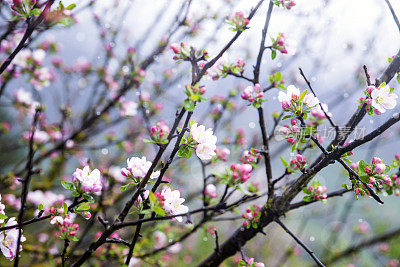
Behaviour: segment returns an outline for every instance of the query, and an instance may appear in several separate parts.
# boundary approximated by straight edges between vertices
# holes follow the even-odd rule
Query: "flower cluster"
[[[170,47],[173,51],[175,55],[174,55],[173,59],[179,63],[183,61],[187,61],[191,59],[192,56],[191,57],[192,50],[194,53],[194,57],[196,58],[192,58],[192,60],[200,61],[201,60],[207,60],[208,58],[208,52],[203,49],[204,50],[196,50],[192,47],[183,42],[179,43],[181,44],[174,43],[170,45]]]
[[[359,174],[359,178],[363,183],[356,181],[352,180],[353,189],[357,197],[358,196],[371,195],[365,186],[367,186],[372,189],[372,188],[376,188],[378,193],[384,191],[391,196],[393,193],[398,197],[400,194],[400,179],[397,174],[388,175],[388,173],[392,167],[383,163],[382,159],[373,156],[371,164],[368,164],[363,160],[356,163],[353,163],[349,166]],[[393,169],[397,166],[394,160]]]
[[[120,98],[119,102],[120,106],[120,115],[124,117],[132,117],[137,115],[138,104],[136,102],[132,101],[128,101],[123,98]]]
[[[319,181],[315,180],[314,180],[311,186],[307,187],[305,187],[302,189],[305,194],[307,194],[308,195],[303,197],[303,201],[309,202],[315,199],[315,200],[319,200],[325,203],[326,201],[327,196],[326,191],[327,193],[327,187],[323,185],[321,185]]]
[[[257,166],[258,162],[261,158],[262,157],[257,148],[250,148],[250,150],[246,150],[242,153],[242,157],[238,160],[245,164],[249,164],[252,165],[253,168]]]
[[[46,67],[43,67],[44,60],[46,56],[46,52],[42,49],[37,49],[32,51],[29,49],[25,49],[16,55],[13,63],[21,73],[27,73],[29,76],[29,82],[33,85],[36,90],[40,90],[44,87],[48,87],[51,81],[55,79],[54,71]]]
[[[199,86],[199,84],[198,83],[193,86],[189,84],[188,83],[185,87],[185,94],[186,94],[188,98],[184,101],[184,105],[185,109],[189,111],[193,111],[195,107],[195,103],[200,102],[203,100],[208,100],[205,98],[201,96],[204,95],[206,91],[206,87],[204,86]]]
[[[165,122],[166,121],[161,121],[159,122],[158,122],[150,128],[150,136],[151,140],[145,139],[144,140],[145,142],[150,143],[160,144],[164,144],[168,143],[168,139],[167,138],[170,131],[169,127],[168,126]]]
[[[291,159],[289,163],[281,157],[281,160],[286,169],[286,172],[289,173],[295,173],[296,171],[297,170],[304,171],[304,170],[307,165],[306,159],[301,154],[297,154],[295,158]]]
[[[222,183],[226,184],[229,186],[233,186],[244,183],[251,178],[251,173],[253,169],[252,165],[248,164],[235,163],[230,166],[230,168],[226,168],[226,172],[223,174],[216,174],[217,177],[220,177]]]
[[[231,74],[242,75],[244,71],[245,63],[242,59],[238,59],[236,64],[232,63],[228,63],[228,62],[229,61],[220,59],[221,60],[218,60],[216,64],[209,69],[208,69],[206,73],[214,80],[218,80],[220,77],[225,78],[226,78],[228,74]],[[201,63],[200,67],[202,68],[206,64],[202,63]]]
[[[216,162],[217,160],[221,160],[226,162],[227,161],[230,154],[230,150],[227,148],[216,148],[215,152],[216,154],[213,159],[213,162]]]
[[[369,115],[373,115],[373,113],[379,115],[386,112],[388,110],[394,109],[397,104],[396,100],[398,97],[395,93],[391,93],[395,90],[384,83],[378,87],[372,86],[368,86],[364,92],[366,98],[360,98],[360,102],[361,104],[365,103],[367,106],[366,110]]]
[[[84,193],[98,193],[102,190],[101,175],[100,171],[97,169],[93,169],[95,170],[91,171],[89,166],[86,166],[82,169],[77,168],[73,174],[72,175],[73,184],[74,188],[73,190],[81,194]],[[63,186],[67,189],[71,190],[71,184],[66,182],[63,182]]]
[[[140,157],[133,157],[127,159],[127,167],[121,169],[121,174],[126,177],[132,179],[132,182],[126,185],[121,187],[121,190],[126,191],[127,187],[132,185],[136,185],[140,183],[141,179],[145,177],[149,170],[152,164],[152,162],[146,160],[146,157],[138,158]],[[160,171],[156,171],[151,174],[150,177],[152,179],[158,178],[160,174]]]
[[[293,85],[287,87],[286,93],[281,91],[279,92],[278,99],[282,104],[283,110],[291,113],[291,115],[285,116],[285,118],[296,116],[296,117],[303,116],[309,112],[311,108],[312,108],[319,104],[318,98],[312,93],[307,94],[307,89],[300,94],[300,90]]]
[[[232,15],[225,21],[229,24],[232,25],[231,30],[234,31],[244,31],[249,23],[250,22],[249,19],[245,18],[243,12],[234,12],[236,13]]]
[[[279,33],[276,39],[275,39],[271,37],[272,41],[272,45],[271,48],[272,52],[271,55],[272,59],[275,59],[276,55],[276,51],[278,51],[283,54],[287,54],[288,53],[287,46],[286,38],[284,34],[283,33]]]
[[[315,128],[311,127],[301,127],[297,126],[297,122],[296,119],[291,119],[291,125],[289,125],[285,124],[282,128],[282,126],[277,126],[275,130],[275,139],[279,141],[285,139],[288,143],[292,144],[292,151],[294,151],[298,148],[300,144],[305,143],[307,142],[307,138],[312,134],[315,132]]]
[[[241,183],[243,183],[247,181],[251,176],[251,171],[252,173],[253,167],[249,164],[244,164],[236,163],[231,165],[230,169],[232,172],[232,178],[236,180],[239,179]]]
[[[278,6],[281,6],[289,10],[294,6],[296,5],[295,1],[291,0],[274,0],[274,4]]]
[[[229,98],[222,96],[216,95],[212,97],[210,101],[214,106],[211,111],[209,115],[211,116],[214,121],[216,121],[221,118],[222,114],[223,116],[223,111],[226,110],[232,113],[237,107],[237,103],[230,99],[230,98],[235,96],[238,92],[235,90],[231,90],[229,97]]]
[[[212,129],[210,128],[206,130],[204,125],[199,125],[193,121],[191,121],[190,126],[190,133],[188,138],[183,138],[181,142],[181,146],[178,152],[178,157],[183,157],[190,158],[192,151],[195,151],[197,156],[202,160],[210,160],[217,154],[215,153],[216,147],[217,137],[213,133]]]
[[[211,237],[215,238],[216,237],[216,233],[217,227],[213,225],[211,225],[206,228],[206,233],[210,234],[211,236]]]
[[[60,231],[60,236],[58,236],[62,239],[69,239],[75,241],[79,240],[76,237],[77,232],[79,229],[79,225],[73,223],[73,219],[71,218],[72,216],[68,213],[68,209],[62,208],[57,209],[51,206],[50,211],[51,215],[51,219],[50,224],[56,224],[58,227]]]
[[[255,204],[248,208],[245,213],[242,214],[242,218],[246,220],[243,222],[243,226],[247,228],[253,227],[254,228],[258,228],[258,226],[257,224],[261,215],[260,208],[261,210],[262,206],[258,204]]]
[[[40,9],[36,8],[35,7],[37,3],[37,0],[8,0],[11,9],[13,14],[18,18],[27,18],[32,15],[40,15],[41,11]]]
[[[17,228],[13,228],[8,230],[2,231],[0,233],[0,249],[4,256],[6,258],[11,261],[15,258],[17,250],[18,242],[19,231]],[[15,217],[11,217],[4,226],[12,226],[17,224]],[[22,242],[26,241],[25,235],[21,235],[20,241]],[[20,252],[22,249],[22,244],[19,249]]]
[[[249,106],[251,103],[255,108],[259,108],[261,107],[261,103],[264,102],[263,97],[264,93],[259,84],[255,84],[254,87],[250,86],[246,87],[241,95],[241,98],[250,102]]]
[[[285,85],[284,87],[285,80],[284,80],[280,71],[276,72],[271,75],[269,75],[268,80],[272,87],[278,87],[276,88],[286,89]]]

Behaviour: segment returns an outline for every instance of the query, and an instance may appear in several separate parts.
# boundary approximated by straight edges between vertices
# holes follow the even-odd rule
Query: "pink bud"
[[[170,47],[176,55],[177,54],[180,52],[180,48],[178,44],[176,43],[174,43],[170,45]]]
[[[375,167],[375,172],[377,173],[381,173],[385,171],[386,167],[386,165],[381,163],[380,164],[376,164]]]
[[[370,173],[371,171],[371,169],[368,165],[365,169],[366,173]]]
[[[373,157],[372,162],[373,163],[377,164],[382,163],[382,159],[381,159],[377,157]]]
[[[366,89],[366,90],[370,95],[374,89],[375,91],[376,87],[374,86],[368,86]]]

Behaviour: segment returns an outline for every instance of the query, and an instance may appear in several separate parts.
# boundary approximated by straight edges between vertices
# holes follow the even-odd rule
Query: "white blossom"
[[[379,89],[379,87],[372,91],[371,95],[372,99],[372,106],[376,109],[381,113],[383,113],[387,110],[393,109],[397,104],[396,98],[397,100],[398,96],[395,94],[390,92],[390,87],[387,85]]]
[[[186,199],[180,197],[180,192],[177,190],[173,190],[173,191],[169,188],[164,188],[161,193],[165,200],[164,201],[164,210],[165,210],[173,215],[181,214],[186,213],[189,211],[188,207],[182,204],[185,200]],[[182,217],[176,217],[176,221],[182,222]]]

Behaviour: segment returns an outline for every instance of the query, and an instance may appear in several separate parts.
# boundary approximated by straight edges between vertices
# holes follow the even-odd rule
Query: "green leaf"
[[[70,240],[75,241],[75,242],[79,240],[76,236],[70,236]]]
[[[365,170],[368,165],[364,160],[361,160],[359,163],[359,170],[362,172],[360,173],[365,173]]]
[[[390,166],[388,165],[386,165],[385,171],[382,173],[384,174],[388,173],[390,170]]]
[[[76,6],[76,4],[71,4],[65,8],[67,10],[71,10],[75,8]]]
[[[195,106],[193,102],[188,99],[185,99],[184,104],[184,108],[188,111],[190,112],[194,110]]]
[[[308,202],[310,202],[314,199],[310,196],[304,196],[303,199],[303,201]]]
[[[397,75],[397,80],[400,85],[400,74]]]
[[[72,196],[77,197],[81,196],[80,195],[78,192],[74,192],[73,191]]]
[[[277,55],[276,50],[272,50],[271,57],[273,61],[276,57],[276,53]]]
[[[186,145],[182,145],[179,149],[177,155],[178,157],[182,157],[189,158],[191,157],[192,153],[191,149]]]
[[[154,204],[156,202],[156,198],[153,192],[151,190],[149,194],[149,199],[152,204]]]
[[[162,216],[163,216],[167,213],[159,206],[155,206],[154,209],[154,211],[157,215]]]
[[[90,206],[88,202],[85,202],[81,204],[77,207],[77,209],[75,210],[80,211],[85,211],[90,210]]]
[[[314,180],[312,183],[312,187],[315,188],[321,185],[319,181],[318,180]]]
[[[43,210],[44,209],[44,205],[43,204],[39,204],[38,208],[39,210]]]
[[[363,175],[359,176],[359,179],[364,182],[367,183],[369,182],[369,176],[367,175]]]
[[[95,202],[95,198],[94,200],[93,196],[86,194],[85,193],[82,197],[91,203],[94,203]]]
[[[75,187],[73,183],[69,182],[61,181],[62,186],[66,189],[68,190],[75,191]]]
[[[9,218],[4,214],[0,213],[0,219],[2,219],[3,220]]]
[[[64,201],[63,203],[64,214],[65,216],[68,212],[68,206]]]
[[[34,15],[39,16],[41,14],[41,10],[37,8],[34,9],[30,12]]]
[[[142,141],[145,143],[155,143],[153,140],[145,139],[145,137]]]
[[[286,168],[287,168],[288,164],[286,160],[281,156],[281,158],[280,156],[281,161]]]
[[[283,117],[282,120],[284,120],[288,118],[290,118],[294,115],[287,115]]]
[[[293,152],[297,149],[298,143],[297,142],[293,144],[292,147],[292,152]]]
[[[275,79],[273,80],[277,81],[281,81],[282,77],[282,75],[280,71],[279,71],[275,73]]]
[[[300,94],[299,99],[300,103],[304,98],[307,93],[307,90],[305,90]]]

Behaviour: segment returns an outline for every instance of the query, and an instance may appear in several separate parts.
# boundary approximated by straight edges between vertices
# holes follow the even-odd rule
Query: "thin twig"
[[[321,267],[326,266],[315,256],[314,252],[309,249],[296,235],[292,232],[281,222],[279,218],[276,218],[275,221],[291,236],[299,245],[303,247],[306,251],[314,260],[317,264],[317,265]]]
[[[387,4],[392,14],[394,20],[400,32],[400,23],[398,17],[397,17],[393,8],[389,0],[385,0],[385,1]]]
[[[36,129],[36,127],[41,110],[40,108],[36,110],[33,121],[31,132],[30,130],[29,149],[28,158],[26,166],[27,173],[23,181],[23,186],[21,196],[21,205],[18,217],[18,231],[17,248],[21,247],[22,226],[22,222],[25,211],[26,201],[28,193],[29,185],[31,177],[33,173],[32,171],[33,167],[33,159],[35,151],[34,150],[34,136]],[[14,266],[18,266],[19,262],[19,254],[20,250],[16,248],[16,255],[15,257]]]

